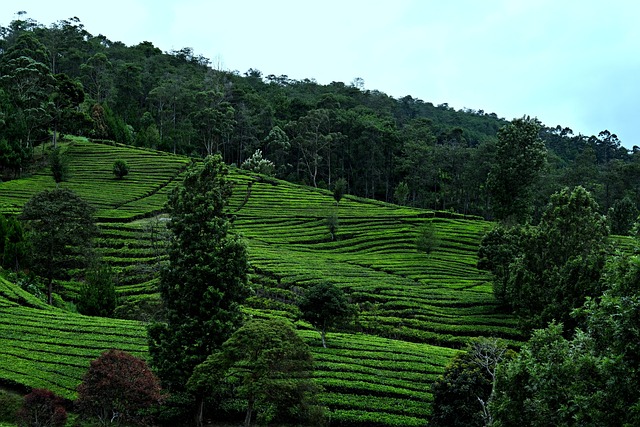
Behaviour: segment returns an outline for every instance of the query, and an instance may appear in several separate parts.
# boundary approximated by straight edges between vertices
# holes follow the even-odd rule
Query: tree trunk
[[[197,400],[199,401],[199,402],[197,406],[198,408],[196,418],[196,424],[198,427],[202,427],[203,425],[203,418],[204,402],[204,398],[199,396]]]
[[[53,284],[53,280],[51,276],[48,280],[48,303],[49,305],[53,305],[52,294]]]
[[[250,427],[253,410],[253,407],[254,403],[252,398],[248,399],[248,405],[246,414],[244,422],[244,427]]]
[[[327,348],[326,343],[325,337],[326,335],[326,330],[323,328],[321,331],[321,337],[323,348]]]

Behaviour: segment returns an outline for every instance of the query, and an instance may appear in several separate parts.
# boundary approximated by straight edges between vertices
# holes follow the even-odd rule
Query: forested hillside
[[[482,335],[498,336],[513,342],[523,339],[512,317],[500,312],[485,273],[476,269],[476,248],[490,224],[480,219],[403,207],[347,195],[337,205],[331,191],[295,185],[279,180],[237,171],[230,174],[235,188],[229,211],[234,212],[236,227],[247,243],[251,270],[250,279],[252,291],[243,311],[257,318],[285,318],[295,322],[303,339],[312,347],[318,384],[324,387],[319,400],[331,410],[332,425],[422,425],[430,412],[430,385],[455,353],[471,338]],[[72,400],[88,362],[112,346],[146,358],[146,332],[142,323],[161,316],[158,295],[158,267],[166,261],[164,224],[152,215],[161,210],[168,191],[184,171],[186,158],[158,152],[78,141],[60,143],[69,159],[69,179],[59,185],[74,190],[95,207],[100,231],[96,244],[103,260],[113,267],[117,280],[118,305],[114,315],[139,321],[87,317],[66,311],[63,301],[79,301],[82,283],[72,278],[56,281],[57,309],[19,288],[35,289],[28,276],[13,276],[18,285],[1,280],[0,297],[0,359],[0,376],[5,382],[50,389]],[[341,288],[358,308],[357,320],[327,335],[327,348],[323,348],[319,333],[301,319],[296,301],[303,292],[317,282],[327,282]],[[1,213],[16,213],[31,196],[56,185],[47,168],[29,178],[15,179],[0,186]],[[416,241],[426,226],[435,231],[430,254],[417,250]],[[109,168],[117,158],[132,166],[129,175],[122,180],[115,179]],[[339,222],[333,240],[325,220],[334,213]]]
[[[397,100],[373,88],[365,88],[361,78],[349,83],[335,82],[322,86],[311,78],[295,81],[285,76],[265,75],[255,68],[243,72],[214,69],[209,59],[188,48],[164,53],[147,40],[133,46],[88,33],[76,17],[45,26],[22,15],[0,31],[0,70],[2,86],[0,105],[5,125],[0,130],[0,167],[5,180],[17,176],[27,168],[36,147],[52,138],[48,129],[199,157],[220,151],[226,163],[240,165],[257,153],[275,164],[276,177],[321,188],[331,188],[338,178],[345,178],[350,194],[424,208],[447,210],[492,217],[492,201],[485,185],[489,171],[496,162],[496,132],[507,120],[481,110],[455,110],[444,104],[437,106],[409,95]],[[640,199],[640,170],[635,152],[623,148],[615,134],[606,130],[596,136],[586,136],[562,126],[542,126],[540,135],[549,151],[547,164],[534,188],[538,213],[551,194],[564,186],[581,185],[594,193],[603,211],[627,197],[636,207]]]
[[[0,413],[0,422],[43,418],[37,401],[43,400],[60,427],[66,423],[65,405],[89,422],[203,424],[208,420],[265,424],[359,426],[522,425],[522,413],[531,425],[637,425],[640,419],[638,383],[638,320],[640,149],[627,149],[612,131],[586,136],[562,126],[548,126],[529,115],[507,121],[496,114],[432,104],[409,95],[397,99],[365,86],[361,79],[322,85],[313,80],[218,69],[190,47],[164,53],[147,40],[132,47],[86,31],[77,17],[44,26],[21,13],[8,27],[0,27],[0,385],[31,394],[18,397],[21,412]],[[0,387],[0,408],[11,399]]]

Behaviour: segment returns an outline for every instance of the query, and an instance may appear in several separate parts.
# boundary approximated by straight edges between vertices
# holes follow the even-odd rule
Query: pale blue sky
[[[226,69],[244,72],[250,68],[260,69],[264,74],[286,75],[294,79],[313,78],[323,84],[335,81],[350,83],[356,76],[364,79],[366,89],[377,89],[397,98],[408,95],[436,104],[447,103],[454,108],[480,109],[510,119],[526,114],[537,117],[549,126],[569,126],[577,133],[592,135],[606,129],[617,134],[626,147],[640,144],[640,2],[633,0],[539,0],[535,1],[497,0],[306,0],[112,0],[105,2],[55,0],[22,0],[14,6],[3,5],[0,15],[0,25],[6,26],[21,9],[31,18],[45,25],[75,16],[79,17],[88,32],[131,45],[147,40],[164,51],[189,47]]]

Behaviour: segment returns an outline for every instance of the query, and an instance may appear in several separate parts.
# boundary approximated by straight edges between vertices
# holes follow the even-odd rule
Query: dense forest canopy
[[[486,184],[490,170],[497,161],[497,131],[509,121],[481,110],[456,110],[445,104],[438,105],[408,96],[396,99],[376,90],[365,90],[360,80],[322,85],[311,79],[293,80],[284,75],[266,75],[254,68],[243,73],[216,69],[209,60],[188,47],[164,53],[147,40],[131,47],[88,32],[77,17],[44,26],[21,13],[8,27],[0,27],[0,172],[5,180],[17,176],[30,165],[39,146],[50,141],[54,146],[60,134],[76,134],[200,157],[219,152],[226,163],[240,165],[260,152],[261,160],[273,163],[273,171],[279,178],[329,189],[341,178],[347,181],[347,193],[389,201],[397,201],[396,189],[401,189],[403,203],[415,206],[493,217],[492,200]],[[548,150],[547,161],[534,186],[534,210],[538,215],[551,194],[563,187],[581,185],[594,194],[603,212],[623,202],[635,209],[640,201],[640,163],[636,147],[632,150],[625,149],[615,134],[607,130],[589,137],[562,126],[549,127],[541,124],[539,135]]]

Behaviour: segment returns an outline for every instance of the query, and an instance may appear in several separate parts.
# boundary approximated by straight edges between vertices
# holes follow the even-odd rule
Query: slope
[[[325,390],[321,400],[331,409],[332,425],[423,425],[429,412],[430,384],[461,346],[475,335],[497,336],[516,341],[520,339],[512,318],[499,312],[484,273],[475,269],[477,244],[490,223],[445,212],[428,212],[345,195],[338,206],[329,191],[295,185],[266,177],[232,170],[230,178],[236,183],[231,205],[237,229],[247,240],[252,271],[252,293],[245,310],[252,316],[283,316],[295,321],[301,334],[312,347],[316,361],[316,377]],[[95,144],[85,140],[77,140],[66,148],[73,174],[66,186],[75,190],[97,208],[102,233],[98,243],[103,256],[118,270],[121,302],[132,304],[156,299],[157,266],[162,262],[162,221],[154,215],[161,210],[167,193],[186,166],[189,159],[143,150]],[[143,356],[145,349],[144,325],[139,322],[89,318],[56,310],[35,302],[26,302],[29,297],[4,281],[7,296],[15,291],[26,299],[3,297],[0,332],[0,377],[29,386],[47,385],[71,398],[83,371],[102,345],[121,346]],[[299,318],[294,299],[307,287],[319,281],[329,281],[344,289],[359,308],[358,320],[347,330],[328,334],[328,349],[322,348],[318,334]],[[55,186],[45,170],[29,178],[0,184],[0,211],[17,212],[28,197],[43,188]],[[436,228],[439,244],[430,255],[416,251],[415,240],[420,231],[427,223]],[[109,173],[115,158],[122,158],[135,167],[127,178],[118,182]],[[331,240],[325,220],[335,213],[339,219],[338,239]],[[61,294],[71,299],[75,294],[75,284],[67,283]],[[74,328],[84,333],[78,342],[66,332]],[[10,366],[21,366],[20,372],[12,373]],[[24,357],[28,350],[39,356]]]

